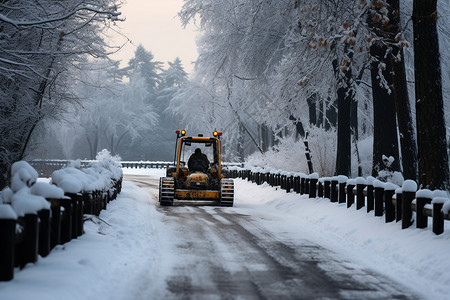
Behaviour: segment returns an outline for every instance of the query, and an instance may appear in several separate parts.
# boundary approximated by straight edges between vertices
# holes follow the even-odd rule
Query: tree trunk
[[[331,100],[328,101],[330,102],[328,105],[326,111],[326,115],[325,128],[326,130],[330,130],[331,128],[335,128],[337,124],[337,118],[338,120],[337,111],[337,106],[336,101],[331,102]]]
[[[403,50],[398,44],[399,40],[398,37],[401,32],[400,15],[400,0],[388,0],[389,8],[389,22],[386,26],[386,35],[391,46],[392,54],[390,55],[393,71],[392,75],[393,79],[393,86],[399,133],[400,133],[400,145],[402,156],[402,163],[403,175],[405,179],[417,180],[417,172],[418,168],[417,159],[417,149],[414,129],[408,93]]]
[[[336,168],[335,174],[340,175],[351,176],[351,135],[350,122],[351,100],[352,96],[349,95],[353,94],[350,90],[349,92],[350,87],[340,87],[337,92],[338,100],[338,116],[337,145]]]
[[[315,126],[317,125],[316,106],[317,100],[317,96],[318,95],[314,94],[309,97],[308,96],[307,102],[309,110],[309,120],[311,125]]]
[[[449,171],[445,121],[444,116],[439,46],[437,28],[437,0],[414,0],[413,9],[414,53],[415,77],[416,109],[417,136],[418,150],[419,180],[419,185],[423,188],[448,190],[449,186]]]
[[[390,171],[400,171],[398,144],[396,117],[395,102],[394,95],[392,90],[392,66],[390,60],[386,58],[387,47],[379,42],[375,42],[371,47],[370,52],[372,56],[371,71],[372,91],[373,97],[374,119],[373,161],[372,168],[372,175],[376,177],[379,171],[386,169]],[[383,154],[387,157],[393,156],[394,160],[392,164],[387,166],[383,160]],[[385,68],[381,72],[388,86],[383,86],[379,75],[380,68]],[[385,63],[380,67],[379,62]]]
[[[245,155],[244,152],[244,144],[245,142],[243,125],[239,124],[239,128],[238,135],[239,133],[237,144],[237,152],[239,157],[239,161],[242,162],[244,162]]]

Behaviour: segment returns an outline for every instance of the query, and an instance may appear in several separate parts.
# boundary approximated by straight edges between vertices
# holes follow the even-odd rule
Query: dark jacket
[[[188,167],[190,172],[197,171],[206,172],[209,166],[209,161],[206,155],[202,153],[195,153],[193,154],[192,154],[188,161]]]

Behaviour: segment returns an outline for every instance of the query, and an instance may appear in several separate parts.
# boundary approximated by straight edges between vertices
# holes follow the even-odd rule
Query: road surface
[[[174,299],[414,299],[418,298],[396,282],[352,262],[341,259],[339,254],[335,253],[305,239],[290,239],[285,236],[281,237],[272,232],[259,221],[259,217],[241,211],[238,207],[228,208],[205,206],[176,206],[172,207],[158,207],[166,231],[168,244],[171,236],[176,236],[167,255],[176,255],[175,261],[169,257],[162,260],[169,262],[163,267],[169,269],[161,273],[165,287],[165,296]],[[159,178],[139,175],[125,175],[125,179],[145,189],[157,200]],[[237,201],[242,195],[236,195]]]

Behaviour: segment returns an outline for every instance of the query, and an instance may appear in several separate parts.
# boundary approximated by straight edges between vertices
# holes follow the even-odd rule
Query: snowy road
[[[223,208],[208,206],[189,206],[157,207],[157,211],[163,215],[161,219],[164,233],[164,248],[167,256],[161,255],[158,266],[161,270],[154,270],[160,277],[159,295],[175,299],[314,299],[410,299],[417,298],[397,283],[371,270],[342,258],[342,256],[301,237],[301,232],[293,238],[286,234],[278,234],[282,221],[278,215],[272,220],[268,220],[271,216],[238,205],[232,208]],[[155,201],[158,193],[158,177],[127,175],[124,178],[147,190]],[[245,202],[245,197],[253,197],[249,194],[236,193],[236,202]],[[147,298],[154,294],[154,289],[149,286],[140,296]],[[268,222],[278,222],[276,232],[271,231],[267,226]]]

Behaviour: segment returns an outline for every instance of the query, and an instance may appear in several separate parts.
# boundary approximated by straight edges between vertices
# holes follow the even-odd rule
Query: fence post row
[[[360,176],[355,179],[349,179],[345,176],[340,176],[319,178],[317,173],[306,175],[302,173],[290,173],[279,170],[270,169],[270,171],[260,168],[255,168],[251,171],[240,167],[239,171],[232,170],[233,178],[240,178],[247,179],[260,185],[266,182],[273,187],[279,187],[288,193],[292,191],[301,195],[308,194],[308,198],[328,198],[332,202],[345,203],[349,209],[355,202],[356,195],[356,209],[360,210],[366,205],[368,213],[374,210],[374,215],[380,217],[384,215],[386,223],[395,221],[401,223],[402,229],[410,227],[414,222],[412,211],[416,211],[416,228],[424,228],[428,227],[428,217],[433,217],[433,233],[438,234],[444,233],[444,220],[450,220],[450,214],[442,212],[445,202],[450,201],[445,191],[417,190],[417,184],[411,180],[405,180],[401,188],[391,183],[384,183],[369,175],[366,179]]]
[[[114,182],[112,188],[104,191],[89,193],[80,193],[76,194],[66,193],[64,197],[60,199],[47,198],[46,200],[50,203],[50,209],[42,209],[35,213],[27,213],[22,217],[18,217],[10,204],[0,204],[0,281],[8,281],[13,279],[15,266],[22,268],[28,263],[33,263],[37,261],[39,255],[43,257],[47,256],[56,245],[64,244],[77,237],[83,235],[83,218],[84,214],[99,214],[101,209],[105,207],[106,203],[116,198],[122,187],[122,178]]]

